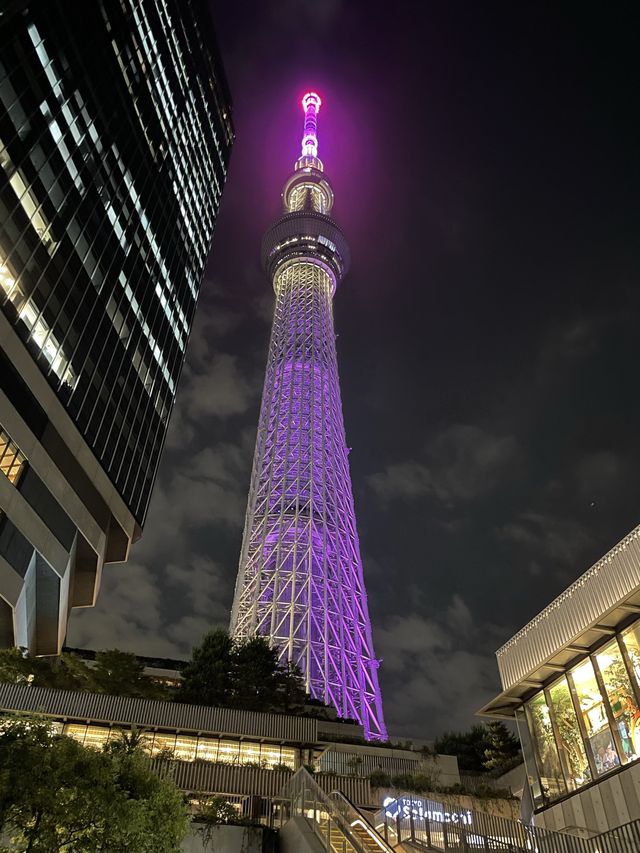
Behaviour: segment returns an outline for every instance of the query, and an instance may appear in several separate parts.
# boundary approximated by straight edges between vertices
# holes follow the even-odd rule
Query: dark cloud
[[[512,436],[501,437],[491,435],[481,428],[470,425],[454,424],[436,436],[429,446],[425,454],[427,462],[409,461],[388,465],[384,471],[369,476],[368,481],[375,493],[385,501],[398,497],[408,499],[431,496],[446,504],[473,499],[493,488],[504,474],[511,472],[518,456],[517,442]]]
[[[475,623],[469,608],[461,596],[455,595],[442,615],[425,616],[411,611],[394,616],[377,634],[377,642],[389,688],[385,697],[387,715],[394,721],[394,730],[403,735],[416,734],[416,720],[421,712],[427,716],[435,732],[466,727],[469,723],[467,707],[471,704],[478,708],[489,697],[495,678],[490,654],[497,633],[493,627]],[[472,647],[468,646],[471,635],[476,639]]]

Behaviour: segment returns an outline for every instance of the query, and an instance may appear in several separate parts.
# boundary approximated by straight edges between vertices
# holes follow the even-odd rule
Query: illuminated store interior
[[[590,654],[529,698],[516,712],[516,717],[535,809],[540,808],[591,784],[640,758],[640,619],[627,628],[608,637]]]
[[[142,744],[152,757],[170,758],[182,761],[202,761],[238,765],[256,765],[266,769],[281,768],[285,766],[294,769],[298,766],[297,757],[299,750],[278,744],[253,742],[236,739],[186,735],[174,732],[151,732],[141,731]],[[77,740],[84,745],[99,749],[122,734],[130,734],[131,730],[105,726],[74,724],[57,724],[60,732]]]

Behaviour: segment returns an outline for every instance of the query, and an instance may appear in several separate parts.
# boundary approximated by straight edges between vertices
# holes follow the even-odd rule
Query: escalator
[[[357,808],[339,790],[328,794],[321,789],[312,777],[304,768],[300,768],[291,778],[279,798],[285,810],[288,819],[304,820],[305,825],[315,834],[317,848],[332,853],[394,853],[393,848],[376,831]]]

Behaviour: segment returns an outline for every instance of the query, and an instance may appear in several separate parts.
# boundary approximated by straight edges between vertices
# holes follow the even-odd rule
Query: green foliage
[[[31,674],[31,667],[27,664],[23,655],[18,648],[0,649],[0,682],[18,683],[28,681]]]
[[[24,655],[16,648],[0,650],[0,681],[15,683],[29,683],[39,687],[85,691],[140,698],[169,698],[168,690],[143,676],[144,666],[136,659],[135,655],[117,650],[106,650],[97,652],[94,667],[87,666],[83,659],[72,653],[63,653],[59,656],[45,657],[31,657]]]
[[[383,771],[381,770],[376,770],[371,773],[369,777],[370,785],[374,788],[386,788],[391,787],[391,776]]]
[[[278,666],[276,681],[276,709],[286,713],[296,714],[302,712],[308,697],[304,685],[302,673],[297,665],[289,663],[285,666]],[[318,709],[318,717],[327,711],[325,706],[320,705]]]
[[[91,689],[95,692],[120,696],[127,696],[137,698],[161,698],[164,692],[162,688],[143,675],[144,665],[138,661],[135,655],[115,649],[110,649],[96,652],[95,665],[90,671],[91,676]]]
[[[175,700],[187,703],[239,708],[248,710],[292,713],[302,708],[306,697],[301,676],[298,668],[279,665],[277,651],[271,648],[264,637],[256,637],[243,641],[233,641],[224,630],[215,630],[206,635],[201,645],[193,650],[191,660],[182,672],[183,680]]]
[[[481,724],[475,725],[468,731],[462,733],[446,732],[434,742],[434,748],[437,753],[455,755],[458,759],[458,765],[461,772],[482,774],[490,770],[496,775],[514,766],[514,761],[520,754],[518,741],[501,722],[492,722],[485,725]]]
[[[195,704],[218,706],[228,705],[228,699],[232,690],[232,664],[233,642],[225,630],[210,631],[204,638],[200,646],[193,648],[191,660],[182,671],[183,679],[176,697],[177,701]]]
[[[0,831],[11,840],[11,850],[37,853],[124,853],[135,849],[139,853],[177,853],[189,827],[188,813],[181,794],[172,782],[153,773],[148,759],[139,749],[98,751],[85,748],[73,739],[54,733],[50,725],[39,719],[13,716],[4,718],[0,738]]]
[[[139,729],[134,723],[129,730],[121,730],[116,736],[111,738],[104,748],[106,752],[116,755],[121,754],[132,754],[138,751],[146,752],[150,744],[152,739],[146,734],[144,729]],[[157,754],[156,757],[161,757]]]
[[[484,753],[484,767],[489,770],[500,772],[504,772],[514,766],[514,760],[520,760],[520,743],[501,721],[492,721],[486,724],[488,745]]]
[[[199,808],[197,812],[197,821],[211,825],[228,824],[237,824],[241,822],[241,817],[236,808],[221,796],[214,796],[214,797],[200,801]]]
[[[424,774],[400,774],[393,776],[377,769],[369,775],[369,781],[372,788],[393,788],[403,792],[421,794],[435,793],[440,794],[466,795],[483,799],[515,799],[510,790],[506,789],[495,789],[488,785],[481,785],[471,788],[459,783],[452,786],[440,786],[436,775]]]
[[[469,731],[464,733],[446,732],[435,741],[434,747],[439,754],[455,755],[458,759],[459,770],[463,772],[480,773],[485,772],[485,751],[489,745],[487,726],[480,724],[473,726]]]
[[[231,701],[234,707],[257,711],[272,709],[277,703],[278,680],[279,672],[277,651],[269,646],[268,642],[262,637],[255,637],[234,645],[232,655],[232,694]]]
[[[425,793],[437,790],[437,778],[436,774],[421,773],[413,774],[404,773],[393,776],[391,780],[392,786],[398,789],[412,791],[419,793]]]

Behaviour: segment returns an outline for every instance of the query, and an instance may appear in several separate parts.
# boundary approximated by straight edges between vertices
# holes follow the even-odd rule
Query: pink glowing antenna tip
[[[318,112],[322,102],[320,97],[317,93],[313,92],[307,92],[302,99],[302,107],[306,113],[312,104],[315,108],[316,113]]]
[[[302,157],[307,156],[317,158],[317,114],[320,108],[322,102],[320,96],[314,92],[308,92],[302,99],[302,105],[305,112],[304,126],[302,144]]]

